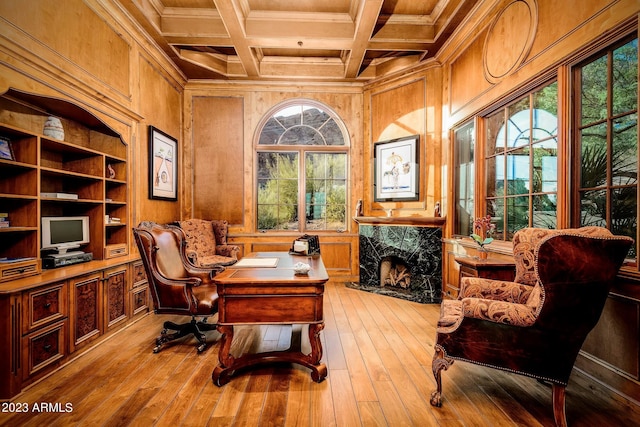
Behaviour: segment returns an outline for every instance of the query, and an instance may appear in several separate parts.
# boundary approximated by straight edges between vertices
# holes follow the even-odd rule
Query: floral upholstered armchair
[[[228,225],[227,221],[222,220],[187,219],[176,223],[185,233],[187,242],[186,249],[186,254],[190,262],[194,265],[201,268],[233,265],[238,259],[240,248],[236,245],[227,244]]]
[[[432,394],[430,402],[434,406],[442,406],[441,371],[450,367],[456,359],[519,374],[551,382],[554,416],[557,426],[565,426],[565,390],[577,355],[587,335],[598,322],[610,288],[633,242],[629,237],[615,236],[606,229],[598,227],[584,227],[577,229],[554,230],[529,228],[518,231],[513,238],[516,275],[514,282],[468,277],[462,279],[458,299],[442,301],[432,366],[437,388]]]

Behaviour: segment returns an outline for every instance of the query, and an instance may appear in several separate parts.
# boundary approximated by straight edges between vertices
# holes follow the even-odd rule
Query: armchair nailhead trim
[[[470,363],[481,366],[488,367],[507,372],[509,372],[521,375],[540,380],[546,381],[565,386],[567,386],[567,382],[560,381],[552,378],[528,373],[523,371],[518,371],[503,367],[485,363],[475,361],[460,357],[453,356],[449,355],[443,347],[439,345],[434,346],[441,349],[444,355],[449,358],[456,360]]]

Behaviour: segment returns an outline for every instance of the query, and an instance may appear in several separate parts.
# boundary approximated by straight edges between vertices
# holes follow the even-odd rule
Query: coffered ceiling
[[[161,47],[189,79],[274,80],[366,81],[416,64],[434,55],[454,30],[479,0],[118,0],[121,4]]]

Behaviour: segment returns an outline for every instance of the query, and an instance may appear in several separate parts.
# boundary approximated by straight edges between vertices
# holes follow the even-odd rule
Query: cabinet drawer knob
[[[49,308],[51,307],[51,303],[45,303],[44,306],[45,308]]]
[[[44,346],[44,349],[47,353],[48,352],[51,350],[52,346],[48,344]]]

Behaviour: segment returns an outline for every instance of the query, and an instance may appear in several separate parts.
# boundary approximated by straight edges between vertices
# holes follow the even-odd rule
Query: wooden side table
[[[460,270],[458,286],[459,286],[463,277],[477,277],[498,280],[513,281],[515,277],[515,265],[514,261],[495,258],[480,259],[475,257],[463,256],[457,256],[453,258],[460,266]],[[458,288],[455,295],[451,292],[450,297],[457,298],[457,294]]]

